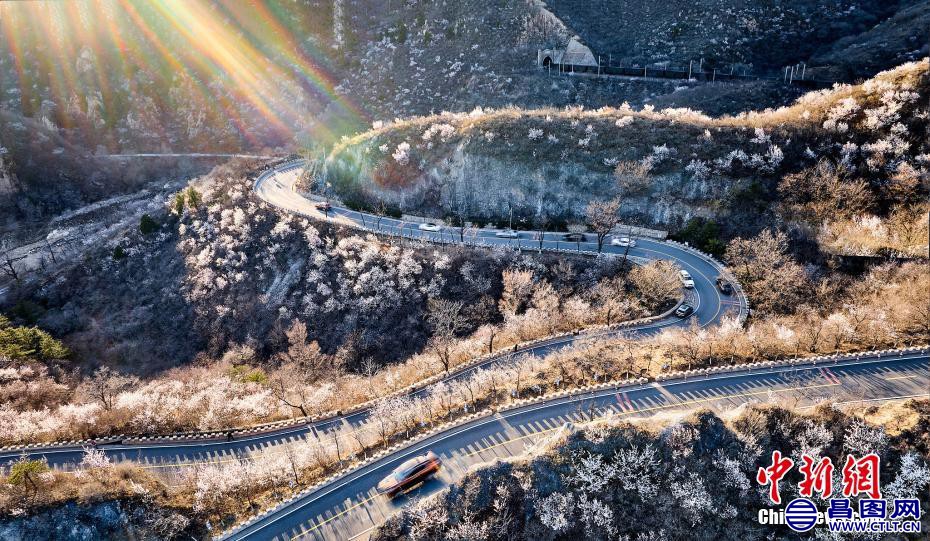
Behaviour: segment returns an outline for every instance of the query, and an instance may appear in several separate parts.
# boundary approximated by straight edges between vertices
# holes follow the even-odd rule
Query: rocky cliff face
[[[471,152],[460,146],[443,160],[425,171],[414,184],[402,188],[382,189],[371,178],[372,171],[362,170],[363,184],[372,189],[377,196],[405,210],[439,217],[465,210],[467,215],[488,220],[498,220],[508,216],[512,207],[515,218],[529,222],[541,215],[568,221],[583,220],[585,206],[593,199],[607,199],[615,194],[615,180],[612,172],[592,170],[577,162],[559,160],[557,156],[540,156],[536,162],[504,159]],[[735,181],[718,177],[705,180],[696,180],[681,170],[651,176],[648,184],[625,192],[621,212],[624,221],[664,229],[675,228],[695,216],[710,218],[716,215],[719,201],[725,198]]]
[[[142,502],[122,501],[107,501],[90,505],[66,504],[28,517],[0,519],[0,539],[7,541],[30,541],[44,539],[63,541],[130,541],[184,539],[205,539],[206,532],[202,525],[192,521],[187,517],[171,510],[148,505]]]
[[[16,189],[13,175],[4,159],[5,148],[0,147],[0,197],[12,194]]]

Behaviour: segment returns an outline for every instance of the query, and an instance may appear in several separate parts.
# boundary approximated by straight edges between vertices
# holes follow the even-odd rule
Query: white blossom
[[[409,158],[410,144],[405,141],[398,144],[392,156],[396,162],[400,165],[405,165],[409,162]]]
[[[572,526],[572,512],[574,504],[574,497],[569,493],[553,493],[538,500],[535,506],[538,518],[542,524],[555,532],[565,531]]]

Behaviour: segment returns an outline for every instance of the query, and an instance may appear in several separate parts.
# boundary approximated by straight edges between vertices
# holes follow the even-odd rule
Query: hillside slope
[[[835,42],[829,49],[820,51],[811,58],[811,64],[820,66],[821,76],[828,79],[861,78],[893,65],[916,59],[927,55],[930,48],[927,31],[930,26],[930,2],[915,2],[910,5],[904,6],[890,17],[862,33],[843,37]]]
[[[810,58],[807,74],[831,79],[863,76],[926,52],[927,3],[914,1],[812,0],[760,4],[726,0],[708,0],[659,8],[625,2],[506,0],[443,2],[399,2],[395,0],[284,0],[266,1],[196,0],[166,15],[151,3],[135,6],[112,0],[76,0],[72,2],[0,3],[0,73],[0,130],[0,228],[22,230],[26,222],[40,223],[56,213],[134,189],[167,176],[136,165],[128,174],[94,158],[95,154],[148,151],[275,153],[303,145],[329,145],[346,134],[398,117],[514,105],[520,108],[630,106],[689,107],[718,115],[782,105],[797,97],[798,90],[776,82],[722,84],[551,74],[536,65],[536,49],[560,46],[576,33],[599,53],[616,61],[685,63],[704,57],[706,67],[754,64],[753,73],[764,73],[766,67]],[[657,211],[654,221],[681,214],[664,209]]]
[[[457,2],[399,2],[395,0],[285,0],[265,1],[195,0],[167,14],[154,3],[135,5],[110,0],[76,0],[72,2],[0,2],[0,142],[0,206],[7,221],[41,220],[52,214],[140,186],[146,175],[127,177],[92,158],[93,154],[128,152],[237,152],[263,153],[309,143],[327,145],[344,135],[370,126],[371,120],[448,110],[460,111],[479,106],[600,106],[628,101],[637,105],[671,94],[688,83],[550,76],[535,65],[537,48],[561,45],[574,33],[531,0],[465,0]],[[740,99],[705,100],[698,96],[687,103],[730,113],[747,105]],[[784,102],[783,91],[755,94],[767,104]],[[721,86],[715,97],[733,92]]]
[[[926,45],[926,21],[913,15],[926,10],[926,3],[913,0],[777,0],[766,2],[727,0],[670,1],[661,3],[622,1],[549,0],[550,8],[599,53],[626,64],[671,62],[675,66],[703,60],[705,67],[728,69],[733,65],[748,67],[758,74],[777,73],[787,65],[808,61],[811,76],[867,76],[905,61],[919,58],[919,48]],[[885,55],[883,59],[869,51],[877,41],[874,36],[887,33],[881,26],[888,18],[895,18],[894,26],[903,39],[887,40],[880,49]],[[840,57],[818,56],[837,46],[843,48],[862,47],[867,50]],[[821,73],[820,66],[849,66],[850,70],[836,69]],[[913,56],[901,58],[910,52]]]
[[[346,46],[339,51],[345,76],[339,90],[365,104],[376,119],[386,120],[405,115],[470,110],[477,106],[500,107],[511,104],[529,107],[581,104],[600,106],[627,100],[640,104],[654,96],[671,93],[680,82],[650,82],[551,75],[536,66],[537,49],[564,45],[575,33],[534,0],[462,0],[455,2],[405,2],[398,5],[387,0],[346,0],[346,18],[353,21],[352,28],[346,27]]]
[[[619,196],[623,199],[622,213],[627,220],[676,229],[695,216],[722,221],[734,232],[754,232],[776,216],[807,223],[815,236],[826,220],[891,220],[896,210],[917,236],[899,239],[887,231],[883,247],[917,255],[926,253],[926,242],[919,232],[920,212],[913,212],[926,198],[928,167],[927,59],[880,74],[863,84],[807,94],[790,107],[716,118],[686,109],[578,108],[525,110],[512,108],[414,118],[391,123],[345,141],[333,151],[327,162],[326,180],[338,195],[360,206],[381,198],[404,209],[439,216],[461,213],[482,220],[498,220],[512,211],[522,224],[543,220],[560,223],[580,220],[588,200]],[[824,202],[836,190],[786,183],[785,178],[821,164],[837,172],[839,186],[861,193],[862,204],[833,213],[800,216],[798,208]],[[875,246],[847,249],[874,254]]]

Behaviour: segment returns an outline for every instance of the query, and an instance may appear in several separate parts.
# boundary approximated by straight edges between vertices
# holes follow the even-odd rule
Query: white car
[[[636,241],[629,237],[613,237],[611,240],[611,245],[621,247],[629,247],[631,248],[636,246]]]
[[[495,233],[495,237],[504,238],[512,239],[519,238],[519,232],[513,230],[507,229],[509,230],[502,230]]]
[[[437,224],[430,222],[426,222],[428,223],[423,223],[419,224],[418,229],[423,231],[436,232],[441,231],[441,227]]]
[[[679,274],[680,279],[684,287],[690,289],[694,288],[694,282],[690,274],[686,270],[681,270]]]

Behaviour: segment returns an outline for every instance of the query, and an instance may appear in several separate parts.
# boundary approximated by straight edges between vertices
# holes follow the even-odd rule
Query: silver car
[[[419,224],[418,229],[424,231],[433,232],[437,232],[441,230],[440,226],[434,223],[429,222]]]
[[[621,247],[629,247],[631,248],[636,246],[636,241],[629,237],[613,237],[611,240],[611,245]]]
[[[690,274],[685,270],[681,270],[679,274],[680,280],[682,284],[685,288],[691,289],[695,287],[695,284]]]

